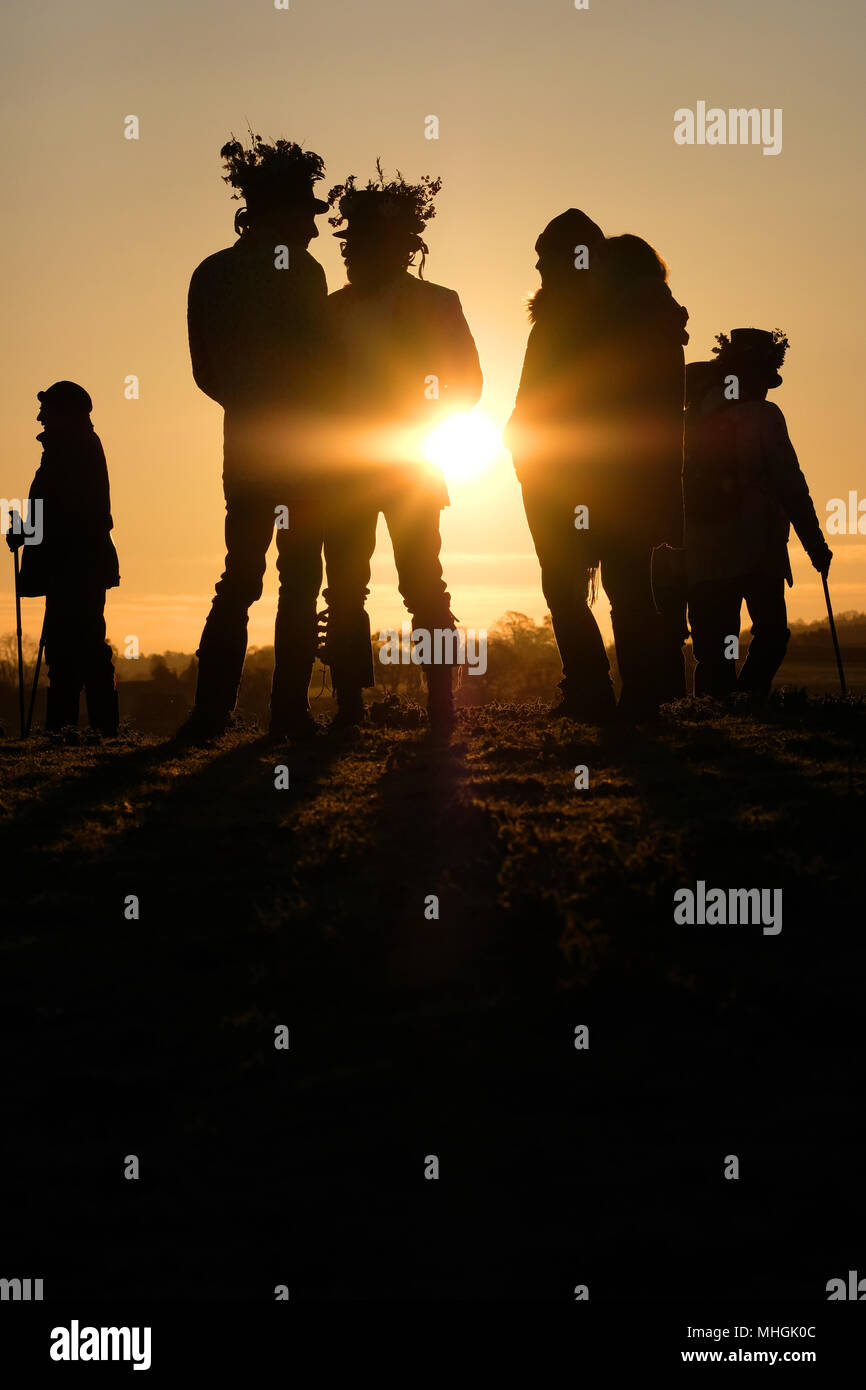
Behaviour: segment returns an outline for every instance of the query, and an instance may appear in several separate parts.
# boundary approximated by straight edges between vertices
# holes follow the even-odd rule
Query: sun
[[[502,451],[501,433],[491,419],[481,411],[474,411],[451,415],[431,431],[424,442],[424,454],[428,461],[441,468],[447,481],[456,482],[474,479],[481,475]]]

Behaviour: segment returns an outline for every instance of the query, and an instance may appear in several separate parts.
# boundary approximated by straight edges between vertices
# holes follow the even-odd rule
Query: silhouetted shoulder
[[[222,249],[205,258],[194,271],[190,283],[190,293],[195,294],[212,285],[224,284],[262,266],[270,270],[274,263],[274,250],[268,245],[245,245],[241,238],[231,247]],[[313,285],[327,295],[327,282],[323,267],[307,250],[299,247],[290,247],[289,252],[289,264],[287,269],[280,271],[281,276],[289,275]]]
[[[191,278],[190,289],[204,284],[214,278],[222,278],[227,272],[233,261],[234,246],[216,252],[207,257],[196,267]]]
[[[654,277],[639,277],[629,285],[627,294],[623,295],[618,304],[619,313],[625,321],[634,326],[665,334],[684,346],[688,341],[686,326],[689,316],[687,309],[676,301],[668,285]]]
[[[460,306],[459,296],[457,292],[441,285],[412,276],[407,276],[407,283],[412,286],[411,292],[417,295],[420,301],[426,301],[430,304],[442,309],[453,309]]]
[[[460,301],[457,292],[407,273],[397,283],[398,293],[412,299],[415,303],[442,310],[460,310]],[[337,310],[347,307],[357,300],[363,298],[352,284],[348,284],[329,294],[329,303]]]
[[[776,404],[770,401],[754,402],[755,418],[755,429],[759,436],[765,451],[782,455],[793,454],[794,450],[790,438],[784,413]]]
[[[324,268],[307,250],[292,250],[292,255],[296,268],[300,268],[306,279],[320,287],[324,295],[328,294],[327,280]]]
[[[768,432],[774,432],[781,435],[787,435],[787,426],[784,414],[777,404],[771,401],[763,401],[755,403],[763,426]]]

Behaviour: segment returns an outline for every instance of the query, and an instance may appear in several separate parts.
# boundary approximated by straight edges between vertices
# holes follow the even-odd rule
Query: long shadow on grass
[[[248,740],[182,767],[182,775],[150,792],[134,823],[46,857],[34,844],[18,862],[20,885],[30,900],[16,921],[21,938],[6,950],[2,1023],[19,1063],[4,1095],[8,1124],[17,1141],[1,1172],[18,1195],[17,1248],[34,1250],[56,1293],[89,1287],[105,1296],[123,1288],[159,1294],[173,1288],[232,1291],[247,1262],[251,1209],[265,1230],[284,1194],[281,1160],[262,1140],[291,1068],[284,1066],[274,1088],[264,1068],[269,1059],[284,1060],[274,1050],[274,1023],[286,1022],[296,1035],[291,998],[281,991],[297,958],[291,940],[268,928],[268,909],[291,898],[294,844],[290,805],[308,806],[326,781],[339,745],[279,750]],[[141,750],[85,775],[91,799],[82,801],[80,786],[63,788],[53,796],[55,820],[74,829],[80,808],[114,796],[130,798],[153,763],[178,754],[167,745]],[[116,1159],[125,1152],[138,1153],[142,1166],[141,1184],[119,1183]],[[290,791],[274,787],[274,765],[290,768]],[[129,895],[138,897],[138,914],[128,919],[123,907]],[[52,1230],[40,1215],[47,1205],[56,1213]],[[271,1184],[271,1196],[256,1203],[252,1194]],[[82,1251],[78,1222],[91,1232]]]
[[[633,742],[621,752],[646,810],[647,822],[678,832],[684,866],[712,884],[746,886],[753,880],[766,886],[781,879],[806,891],[817,877],[825,906],[830,885],[841,887],[843,863],[855,851],[860,837],[857,812],[859,799],[850,793],[847,768],[813,775],[790,758],[756,746],[753,740],[761,736],[761,724],[728,725],[722,719],[711,725],[681,725]],[[811,739],[812,750],[826,751],[835,762],[845,765],[847,748],[827,739]],[[789,751],[806,763],[807,748],[794,741]],[[812,753],[812,766],[819,771],[819,758]],[[767,725],[770,738],[777,730]]]
[[[212,879],[227,875],[246,837],[248,858],[259,842],[268,849],[287,808],[275,786],[275,767],[289,767],[293,801],[313,799],[341,749],[325,740],[289,748],[271,747],[261,738],[193,753],[171,742],[105,755],[93,766],[46,784],[37,798],[25,803],[1,836],[22,870],[17,880],[25,893],[33,888],[33,878],[25,872],[30,860],[43,863],[45,842],[75,832],[92,817],[96,827],[91,841],[77,847],[67,864],[61,847],[53,857],[52,878],[67,869],[74,875],[86,876],[88,863],[137,862],[151,852],[155,870],[171,863],[182,878]],[[147,780],[174,762],[178,766],[161,782]],[[129,818],[129,824],[112,823],[112,816]],[[228,845],[228,859],[220,856]]]
[[[406,741],[392,749],[372,810],[371,835],[383,848],[388,868],[379,907],[392,932],[391,970],[401,979],[413,981],[470,978],[481,963],[480,954],[491,940],[496,901],[497,846],[488,811],[468,795],[463,745],[436,748],[427,739]]]

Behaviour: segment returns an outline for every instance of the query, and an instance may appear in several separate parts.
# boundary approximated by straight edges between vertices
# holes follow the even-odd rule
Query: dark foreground
[[[647,730],[608,733],[547,725],[535,706],[468,711],[449,751],[433,751],[420,731],[370,731],[351,744],[274,751],[251,733],[193,753],[132,737],[98,747],[37,740],[1,746],[4,825],[2,1275],[43,1277],[47,1296],[271,1299],[281,1283],[298,1299],[571,1299],[583,1283],[593,1299],[826,1298],[826,1281],[862,1264],[864,994],[862,709],[793,698],[762,718],[684,705]],[[700,879],[710,886],[783,888],[783,929],[674,925],[673,892]],[[588,765],[590,789],[574,790],[575,765]],[[274,789],[275,764],[289,767],[289,790]],[[274,1050],[277,1025],[290,1029],[289,1051]],[[724,1179],[727,1155],[739,1156],[740,1179]],[[138,1156],[140,1179],[124,1179],[126,1156]],[[140,898],[140,920],[124,917],[127,896]],[[589,1026],[589,1050],[574,1049],[579,1024]],[[425,899],[439,896],[439,920],[425,919]],[[424,1178],[429,1155],[439,1157],[439,1180]]]

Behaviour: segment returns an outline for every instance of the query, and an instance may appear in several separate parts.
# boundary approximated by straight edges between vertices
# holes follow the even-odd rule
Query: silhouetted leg
[[[249,606],[261,596],[268,549],[272,538],[275,522],[274,504],[260,493],[251,492],[248,496],[227,500],[225,531],[227,553],[223,575],[217,584],[211,610],[205,625],[198,652],[198,677],[195,702],[198,709],[219,718],[229,715],[236,703],[246,651]]]
[[[787,620],[784,578],[760,575],[747,577],[743,587],[745,600],[752,622],[752,640],[737,683],[737,687],[764,699],[769,694],[773,680],[784,658],[790,636]]]
[[[686,698],[686,673],[684,645],[687,636],[685,599],[681,601],[679,612],[662,613],[661,620],[663,637],[658,669],[660,698],[662,702]]]
[[[439,557],[441,549],[440,506],[422,494],[407,493],[389,501],[383,510],[392,542],[400,592],[415,627],[428,630],[452,628],[455,623]]]
[[[541,568],[542,591],[551,613],[552,624],[563,667],[562,694],[577,706],[613,708],[613,699],[609,663],[600,630],[587,601],[589,557],[586,535],[575,530],[573,506],[560,494],[524,483],[522,488],[525,512]]]
[[[119,719],[117,687],[111,648],[105,639],[106,631],[104,612],[106,593],[104,589],[88,588],[82,608],[81,642],[83,663],[83,674],[88,716],[91,727],[106,735],[117,734]]]
[[[653,600],[661,615],[664,634],[659,675],[661,698],[665,701],[684,698],[687,694],[684,645],[689,634],[684,573],[680,572],[668,584],[660,583],[658,590],[653,589]],[[652,569],[656,555],[664,556],[668,548],[663,546],[652,550],[650,560],[652,585]]]
[[[455,623],[439,557],[441,549],[440,505],[420,492],[403,492],[383,509],[392,543],[400,593],[411,616],[413,629],[421,629],[430,634],[430,661],[423,663],[428,687],[428,710],[433,730],[447,730],[453,722],[453,677],[452,664],[435,663],[435,632],[454,629]]]
[[[275,631],[275,664],[271,698],[271,723],[291,721],[309,711],[308,692],[317,646],[317,600],[322,578],[323,525],[320,507],[308,501],[297,501],[290,507],[290,527],[277,530],[277,568],[280,582]]]
[[[604,545],[601,567],[601,581],[610,600],[612,625],[621,681],[620,707],[626,714],[637,715],[655,710],[661,702],[682,697],[686,693],[681,633],[677,624],[662,616],[656,609],[652,594],[651,571],[652,545],[646,541],[623,538],[608,542]]]
[[[730,638],[739,634],[742,593],[741,580],[705,581],[694,586],[689,592],[688,607],[695,661],[694,692],[697,697],[707,695],[722,699],[736,688],[736,660],[725,656],[726,650],[730,650]]]
[[[45,644],[44,653],[49,681],[46,703],[46,715],[45,728],[49,731],[57,731],[64,727],[78,725],[80,696],[84,680],[84,673],[80,640],[80,604],[83,596],[68,584],[49,592],[46,597],[45,618]]]
[[[355,499],[349,494],[344,506],[331,509],[326,517],[325,534],[326,587],[323,595],[328,609],[327,652],[334,687],[341,698],[357,704],[362,689],[375,685],[369,620],[365,607],[371,576],[370,561],[375,550],[378,510],[366,499]]]

